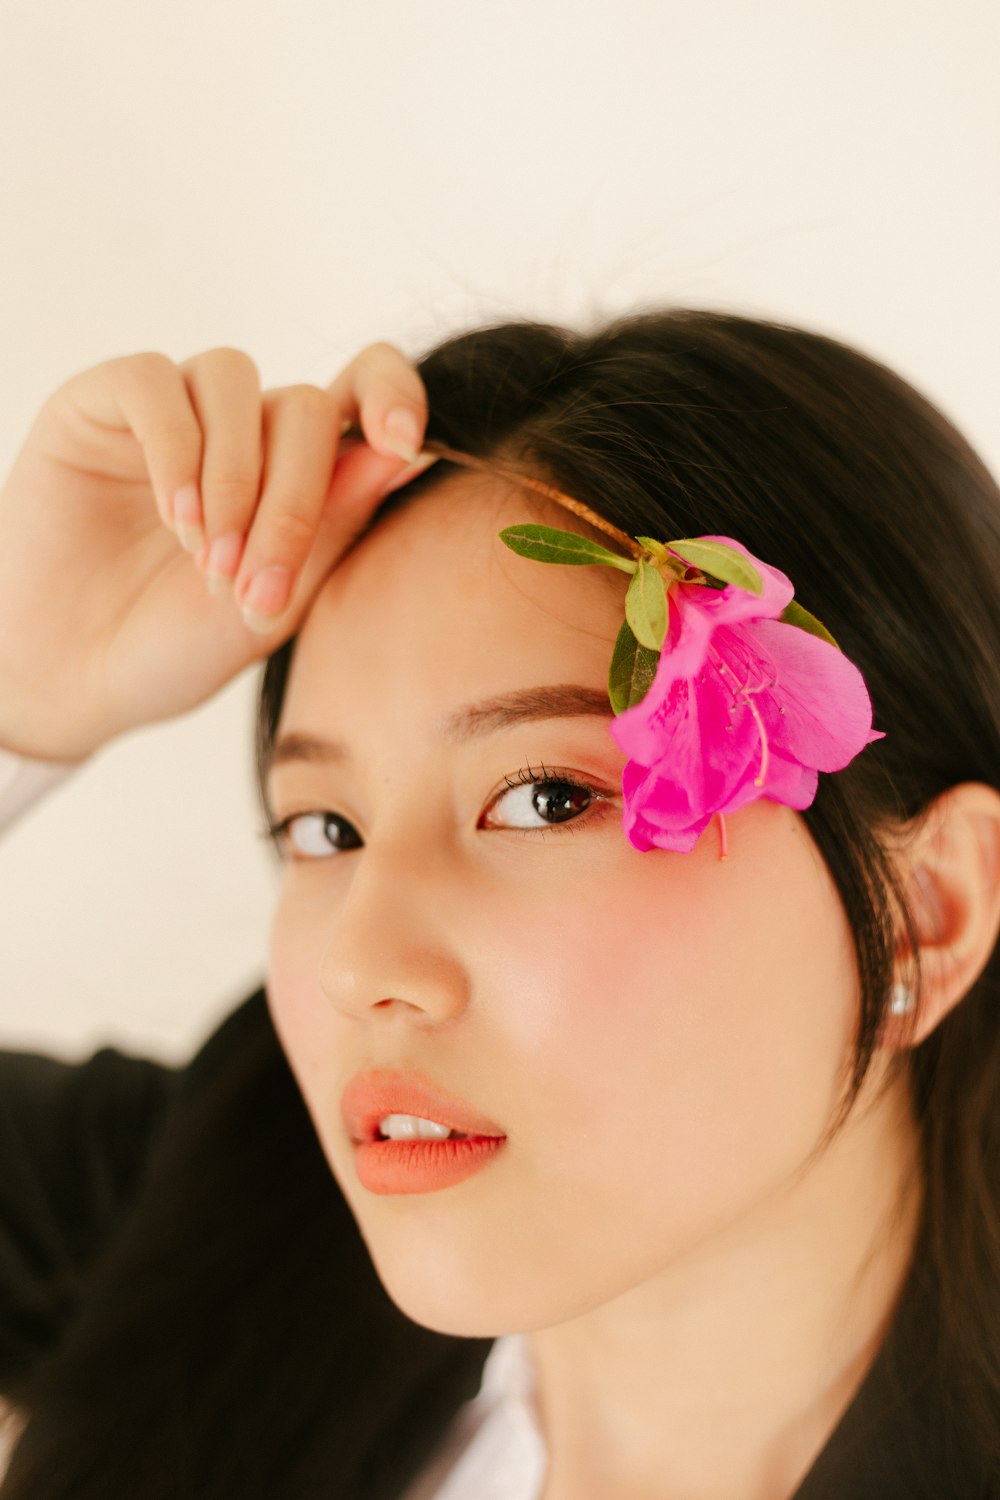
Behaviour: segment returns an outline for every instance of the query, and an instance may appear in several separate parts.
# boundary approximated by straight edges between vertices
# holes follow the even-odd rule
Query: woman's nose
[[[343,902],[329,924],[321,965],[320,988],[340,1011],[358,1018],[405,1015],[422,1024],[440,1024],[461,1014],[469,1000],[469,975],[453,942],[459,931],[454,907],[426,868],[421,876],[385,855],[378,857],[369,847],[352,878]]]

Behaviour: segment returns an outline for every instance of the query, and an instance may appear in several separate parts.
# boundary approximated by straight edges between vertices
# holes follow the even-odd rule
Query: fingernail
[[[230,584],[237,570],[244,539],[243,533],[229,533],[213,541],[208,553],[204,570],[207,578],[211,575],[224,575]]]
[[[275,617],[258,615],[252,610],[246,608],[242,609],[242,618],[248,629],[260,634],[268,634],[274,631],[276,621]]]
[[[421,426],[416,416],[411,410],[404,408],[396,408],[389,412],[384,421],[384,437],[385,445],[411,463],[418,462],[418,446],[421,440]]]
[[[183,548],[196,557],[205,545],[204,533],[201,526],[178,524],[177,529],[178,538]]]
[[[201,512],[200,501],[197,487],[194,483],[189,483],[178,490],[173,497],[173,511],[175,522],[179,524],[189,524],[198,525],[201,521]]]
[[[433,454],[424,454],[419,457],[418,462],[406,468],[380,491],[377,498],[382,498],[407,484],[425,470],[438,459],[439,455]]]
[[[270,567],[262,570],[255,575],[241,602],[245,622],[253,629],[273,629],[277,617],[284,609],[287,603],[291,586],[291,574],[289,569],[282,567]]]

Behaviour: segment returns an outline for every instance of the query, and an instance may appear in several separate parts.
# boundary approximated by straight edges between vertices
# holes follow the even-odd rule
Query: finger
[[[368,346],[354,358],[327,388],[337,405],[342,420],[348,420],[359,428],[368,444],[377,452],[398,455],[410,463],[416,462],[426,427],[428,414],[426,390],[415,367],[397,347],[387,342],[377,342]]]
[[[294,586],[289,606],[271,630],[265,645],[268,652],[273,651],[296,632],[331,573],[358,535],[364,531],[379,503],[379,492],[389,476],[398,471],[400,460],[377,453],[365,443],[357,442],[342,446],[332,482],[322,509],[313,546]]]
[[[180,370],[169,357],[156,351],[114,358],[67,381],[64,390],[84,416],[103,427],[130,430],[140,445],[157,506],[165,526],[174,527],[173,496],[186,485],[197,481],[201,463],[202,431]]]
[[[269,631],[286,609],[300,571],[315,541],[330,481],[339,432],[337,409],[328,392],[316,386],[301,384],[263,395],[263,421],[265,454],[261,493],[234,584],[234,595],[250,628]]]
[[[259,369],[249,355],[237,349],[217,347],[180,364],[205,440],[198,487],[177,497],[180,540],[210,575],[233,578],[257,507],[263,459],[262,404]]]

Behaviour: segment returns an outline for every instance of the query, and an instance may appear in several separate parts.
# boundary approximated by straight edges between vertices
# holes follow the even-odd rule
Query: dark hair
[[[824,623],[866,679],[882,738],[835,775],[821,775],[814,804],[800,814],[829,868],[854,936],[861,1003],[839,1127],[867,1076],[887,1013],[900,930],[916,954],[917,934],[882,835],[920,820],[936,796],[964,780],[991,783],[1000,760],[1000,490],[974,451],[940,411],[886,366],[828,337],[772,321],[682,308],[628,316],[587,334],[527,321],[485,327],[445,340],[417,364],[429,395],[428,438],[555,484],[632,536],[730,535],[792,578],[798,600]],[[94,1295],[68,1341],[22,1394],[37,1415],[15,1453],[2,1500],[96,1500],[113,1490],[146,1500],[195,1488],[201,1500],[310,1495],[398,1496],[476,1379],[490,1341],[449,1339],[413,1325],[388,1303],[325,1162],[273,1033],[265,1024],[221,1085],[199,1094],[191,1121],[154,1159],[135,1213],[98,1272]],[[967,994],[921,1044],[901,1053],[920,1130],[923,1178],[920,1248],[936,1284],[938,1371],[953,1403],[952,1421],[1000,1475],[1000,1008],[998,947]],[[255,749],[261,805],[266,810],[265,775],[296,639],[271,656],[262,675]],[[457,471],[443,460],[383,505],[379,517]],[[154,1349],[139,1367],[152,1386],[135,1393],[142,1338]],[[266,1382],[279,1379],[289,1402],[275,1402]],[[169,1381],[155,1365],[159,1345],[169,1363]],[[240,1359],[217,1355],[236,1341]]]

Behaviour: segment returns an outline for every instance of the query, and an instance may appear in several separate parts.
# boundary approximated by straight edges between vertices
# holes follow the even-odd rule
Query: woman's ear
[[[937,798],[917,834],[904,848],[900,862],[918,935],[922,983],[917,1014],[888,1016],[883,1043],[894,1048],[918,1045],[965,996],[984,969],[996,945],[1000,923],[1000,791],[984,783],[968,782],[953,786]],[[905,934],[897,946],[896,979],[908,985],[916,1001],[916,976]]]

